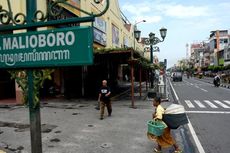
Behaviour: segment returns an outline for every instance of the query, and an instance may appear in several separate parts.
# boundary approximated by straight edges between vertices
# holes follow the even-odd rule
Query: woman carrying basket
[[[156,141],[158,145],[157,148],[154,148],[154,152],[157,153],[161,153],[161,149],[164,148],[168,148],[172,146],[176,149],[175,150],[174,153],[182,153],[182,152],[179,148],[179,147],[176,143],[173,137],[172,136],[170,131],[171,131],[169,127],[166,127],[164,130],[162,135],[160,136],[156,136],[150,133],[147,133],[148,138],[151,140]],[[161,103],[161,98],[157,96],[157,97],[154,98],[153,102],[153,106],[156,107],[155,112],[155,114],[153,114],[153,119],[156,120],[162,121],[163,116],[164,112],[164,108],[160,105]]]

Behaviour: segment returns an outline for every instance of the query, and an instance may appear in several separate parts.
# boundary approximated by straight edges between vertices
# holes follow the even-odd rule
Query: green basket
[[[150,122],[149,120],[147,124],[148,126],[148,133],[152,134],[156,136],[161,136],[162,135],[165,128],[167,127],[166,124],[165,125],[162,121],[158,121],[150,120]]]

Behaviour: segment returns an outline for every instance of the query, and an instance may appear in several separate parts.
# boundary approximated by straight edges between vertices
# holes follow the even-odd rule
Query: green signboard
[[[18,34],[2,35],[0,37],[0,68],[31,68],[50,67],[71,66],[84,65],[88,65],[93,63],[93,34],[92,27],[73,27],[71,28],[57,29],[41,31],[22,33]]]

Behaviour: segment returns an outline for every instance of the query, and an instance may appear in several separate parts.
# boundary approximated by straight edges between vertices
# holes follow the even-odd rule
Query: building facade
[[[191,53],[190,62],[191,62],[194,68],[196,68],[203,67],[205,64],[205,59],[207,59],[208,55],[209,54],[205,52],[206,48],[205,47],[205,43],[203,42],[197,42],[199,43],[195,43],[191,44],[191,49],[190,47]]]
[[[229,30],[218,30],[214,31],[211,31],[210,34],[209,39],[208,41],[204,41],[193,43],[191,44],[190,51],[191,51],[190,60],[191,66],[192,64],[194,68],[198,68],[198,67],[202,68],[206,68],[209,66],[225,66],[229,64],[230,64],[229,61]]]
[[[53,80],[46,80],[41,92],[41,96],[46,96],[49,94],[51,86],[57,88],[57,92],[62,95],[64,95],[68,98],[74,98],[78,97],[96,95],[102,79],[107,79],[112,86],[115,86],[117,78],[122,79],[125,74],[123,73],[125,64],[126,68],[129,60],[131,51],[127,52],[126,48],[133,47],[135,41],[135,46],[134,50],[139,51],[140,53],[144,51],[144,46],[134,38],[134,27],[123,15],[120,10],[118,0],[110,0],[110,6],[107,12],[103,16],[95,18],[95,23],[68,24],[51,27],[40,28],[37,30],[42,30],[56,28],[64,28],[76,26],[93,26],[94,40],[93,49],[94,47],[94,65],[88,66],[80,66],[64,68],[56,68],[54,73],[52,75]],[[11,80],[6,70],[0,70],[1,77],[4,81],[4,83],[0,84],[0,91],[2,91],[6,86],[9,87],[9,96],[1,97],[1,95],[7,95],[0,93],[0,99],[9,98],[16,98],[19,103],[21,103],[21,99],[22,91],[13,80]],[[62,13],[58,16],[49,16],[47,20],[57,20],[75,17],[82,17],[87,15],[66,5],[58,5],[53,8],[53,12],[63,9]],[[102,0],[99,5],[94,3],[93,1],[68,0],[69,3],[88,12],[98,13],[105,8],[106,2]],[[10,0],[13,13],[18,13],[20,12],[26,14],[26,0]],[[37,0],[37,9],[46,12],[48,2],[52,2],[52,0]],[[114,55],[95,54],[99,51],[105,49],[111,50],[116,49],[120,49],[119,53],[113,56]],[[8,7],[6,1],[0,1],[0,3],[6,10]],[[12,33],[20,33],[25,31],[20,31],[12,31]]]
[[[228,34],[228,30],[217,30],[215,31],[211,31],[211,33],[209,37],[210,46],[211,60],[211,65],[219,66],[224,65],[224,50],[225,46],[227,46],[229,42]]]

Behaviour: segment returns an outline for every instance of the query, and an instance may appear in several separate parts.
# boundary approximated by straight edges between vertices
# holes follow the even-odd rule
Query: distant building
[[[211,65],[216,65],[216,66],[220,65],[224,65],[224,50],[225,46],[227,46],[229,42],[228,30],[217,30],[215,31],[211,31],[211,33],[209,39],[210,46],[210,50],[211,56],[210,54],[211,61]]]
[[[225,47],[224,52],[224,64],[225,66],[230,65],[230,44],[227,44],[229,45]]]
[[[205,66],[204,53],[206,53],[205,56],[208,57],[207,53],[205,52],[206,50],[206,43],[202,42],[198,42],[200,43],[195,43],[191,44],[191,49],[190,47],[191,53],[190,62],[193,66],[194,68],[203,67]]]

